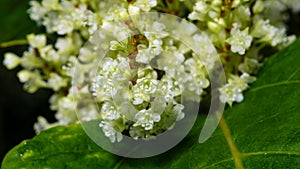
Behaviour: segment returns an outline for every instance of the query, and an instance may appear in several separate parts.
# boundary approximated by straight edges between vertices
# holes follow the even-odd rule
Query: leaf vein
[[[294,77],[300,70],[300,66],[299,66],[296,71],[291,74],[287,80],[288,81]]]
[[[280,150],[281,150],[287,145],[288,145],[289,142],[295,139],[300,132],[300,130],[296,132],[295,132],[293,136],[286,141],[281,147]]]
[[[220,124],[219,122],[220,126],[220,127],[222,131],[229,146],[230,150],[232,154],[235,165],[236,168],[239,169],[244,169],[241,159],[239,150],[237,148],[235,145],[235,144],[231,136],[230,131],[224,119],[222,118],[221,117]]]
[[[213,163],[210,165],[203,168],[201,169],[207,169],[215,166],[219,164],[225,163],[226,162],[234,160],[232,159],[234,158],[230,158],[226,159]]]
[[[256,91],[264,89],[278,86],[285,85],[300,84],[300,81],[298,80],[294,80],[296,81],[285,81],[274,83],[269,84],[260,86],[255,88],[250,89],[249,92],[256,92]]]
[[[241,153],[241,156],[244,157],[250,156],[261,155],[295,155],[299,156],[298,155],[300,156],[300,150],[299,152],[295,151],[297,152],[283,151],[263,151],[259,152],[255,152]]]

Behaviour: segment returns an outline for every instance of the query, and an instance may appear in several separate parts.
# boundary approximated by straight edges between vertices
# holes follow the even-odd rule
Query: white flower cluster
[[[91,88],[93,94],[101,104],[101,117],[103,120],[100,125],[105,133],[105,134],[113,142],[117,139],[119,142],[122,138],[120,133],[128,129],[131,137],[136,138],[149,138],[152,136],[158,135],[162,131],[172,128],[175,121],[183,118],[184,114],[182,111],[184,107],[179,100],[183,90],[179,82],[177,81],[167,72],[162,76],[160,78],[156,69],[155,71],[151,66],[146,66],[130,67],[131,60],[126,56],[119,55],[116,59],[109,58],[105,58],[102,64],[98,74],[93,80]],[[168,119],[169,123],[166,123],[161,119]],[[167,64],[163,66],[168,67],[172,65]]]
[[[221,55],[228,79],[228,84],[220,88],[220,100],[225,103],[229,103],[230,105],[234,102],[239,102],[243,100],[242,93],[247,88],[247,84],[254,80],[245,80],[244,77],[255,74],[260,66],[263,59],[263,55],[259,52],[266,46],[269,46],[280,49],[295,40],[295,36],[286,36],[286,27],[284,23],[288,18],[285,12],[291,7],[295,12],[299,12],[300,1],[278,0],[267,1],[259,0],[254,1],[244,0],[234,0],[230,1],[216,0],[197,0],[193,8],[193,10],[188,17],[189,19],[198,21],[198,25],[201,27],[207,28],[207,34]],[[243,76],[238,76],[238,72],[243,73]],[[242,81],[246,85],[241,85]],[[234,82],[241,81],[238,83]]]
[[[181,120],[185,115],[181,97],[184,95],[191,101],[199,101],[201,95],[204,89],[210,85],[203,65],[198,57],[190,57],[186,50],[183,50],[177,45],[181,43],[173,39],[165,31],[166,25],[155,20],[152,24],[149,20],[146,25],[140,24],[139,33],[121,41],[111,40],[109,48],[111,52],[108,56],[103,58],[97,69],[96,76],[92,79],[92,83],[90,87],[92,93],[101,110],[100,114],[102,121],[99,125],[107,137],[113,142],[122,140],[122,133],[128,133],[133,138],[139,138],[148,139],[160,134],[174,126],[176,121]],[[122,29],[124,34],[130,30]],[[202,38],[196,35],[195,38]]]
[[[122,134],[126,133],[133,138],[150,138],[159,134],[175,125],[175,121],[184,118],[184,107],[180,99],[185,91],[192,101],[200,101],[209,85],[207,69],[212,69],[214,65],[214,54],[211,47],[205,45],[203,38],[199,34],[192,37],[199,44],[199,48],[204,49],[200,58],[183,43],[173,39],[165,29],[168,23],[154,22],[150,24],[141,19],[135,23],[144,29],[138,30],[137,36],[132,37],[127,34],[135,28],[127,19],[123,25],[118,25],[116,20],[129,18],[132,16],[151,11],[171,13],[187,18],[195,23],[207,36],[217,50],[223,64],[228,79],[226,84],[219,88],[221,102],[230,104],[243,101],[243,92],[248,88],[248,84],[255,80],[254,75],[262,64],[264,56],[261,52],[264,47],[271,47],[278,50],[292,42],[296,37],[286,35],[287,9],[300,12],[300,0],[274,0],[270,1],[258,0],[254,1],[246,0],[197,0],[196,2],[188,0],[180,1],[150,0],[123,0],[119,1],[109,0],[44,0],[40,2],[31,0],[29,12],[30,18],[46,28],[46,33],[37,35],[31,34],[26,37],[30,47],[20,57],[12,53],[5,54],[4,65],[11,70],[19,65],[24,68],[17,75],[26,90],[31,93],[35,92],[40,88],[51,88],[55,93],[50,99],[50,108],[56,112],[57,124],[64,125],[83,120],[103,119],[99,125],[107,137],[113,142],[122,140]],[[98,59],[99,54],[88,47],[84,45],[99,28],[109,32],[109,36],[116,37],[110,40],[110,44],[100,44],[104,47],[109,46],[109,55],[102,60],[95,77],[91,68],[96,64],[89,64]],[[35,127],[38,132],[50,126],[44,118],[40,117]],[[78,109],[77,116],[74,111],[74,106]],[[103,38],[108,35],[98,35]],[[96,99],[97,105],[93,104]]]
[[[245,73],[240,76],[233,76],[233,75],[228,79],[228,83],[224,86],[219,89],[221,94],[220,99],[223,102],[227,102],[230,106],[234,101],[238,102],[240,102],[243,100],[243,96],[242,92],[248,88],[248,83],[255,81],[255,77],[250,77],[249,74]]]
[[[46,27],[47,33],[56,33],[60,35],[64,35],[72,33],[73,31],[80,30],[84,34],[93,33],[97,29],[99,24],[100,24],[99,20],[101,19],[97,14],[92,12],[89,8],[96,4],[93,2],[78,1],[56,0],[44,0],[40,3],[36,1],[30,1],[31,8],[29,9],[29,13],[32,20],[36,21]]]

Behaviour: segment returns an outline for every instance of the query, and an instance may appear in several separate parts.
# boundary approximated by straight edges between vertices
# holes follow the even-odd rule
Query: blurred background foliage
[[[36,121],[37,116],[42,115],[47,118],[51,122],[55,122],[54,113],[49,110],[48,100],[52,92],[48,90],[39,90],[37,93],[29,94],[24,91],[22,85],[18,80],[16,75],[20,68],[10,71],[5,68],[2,63],[3,61],[3,54],[6,52],[14,52],[19,55],[22,55],[22,52],[27,49],[27,45],[17,46],[5,48],[0,48],[0,164],[6,152],[23,140],[31,138],[35,135],[33,128],[33,125]],[[30,0],[0,0],[0,43],[18,39],[25,39],[26,35],[33,32],[36,33],[43,32],[43,28],[38,27],[36,23],[30,20],[26,12],[29,7],[28,2]],[[291,19],[289,22],[290,28],[288,32],[291,34],[295,34],[300,35],[300,14],[291,14]]]

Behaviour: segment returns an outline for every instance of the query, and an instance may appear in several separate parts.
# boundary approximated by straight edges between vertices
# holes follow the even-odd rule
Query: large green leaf
[[[205,115],[199,115],[196,123],[193,129],[185,139],[173,149],[163,154],[154,157],[142,159],[132,159],[119,157],[102,150],[89,139],[85,134],[80,125],[74,125],[66,127],[57,127],[44,132],[32,139],[21,143],[9,152],[6,156],[2,165],[2,169],[21,168],[26,168],[30,169],[39,168],[143,168],[226,168],[276,168],[280,169],[289,168],[300,168],[300,53],[300,39],[298,41],[269,59],[258,76],[258,79],[245,94],[245,102],[235,105],[231,108],[227,108],[217,130],[209,140],[202,144],[198,143],[199,134],[205,119]]]

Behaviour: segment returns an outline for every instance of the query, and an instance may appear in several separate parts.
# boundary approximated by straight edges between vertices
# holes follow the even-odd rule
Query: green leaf
[[[218,128],[209,140],[202,144],[198,143],[199,134],[206,117],[200,114],[196,123],[189,135],[179,144],[175,148],[163,154],[154,157],[142,159],[132,159],[119,157],[102,150],[87,137],[80,125],[74,125],[66,127],[56,127],[43,132],[31,140],[25,141],[10,151],[6,156],[2,165],[2,169],[21,168],[26,168],[30,169],[39,168],[70,168],[74,169],[79,168],[142,168],[146,169],[159,168],[241,168],[300,168],[300,162],[300,80],[300,39],[298,41],[269,59],[258,75],[258,79],[245,94],[245,101],[240,104],[236,104],[231,108],[227,108],[221,121]]]

